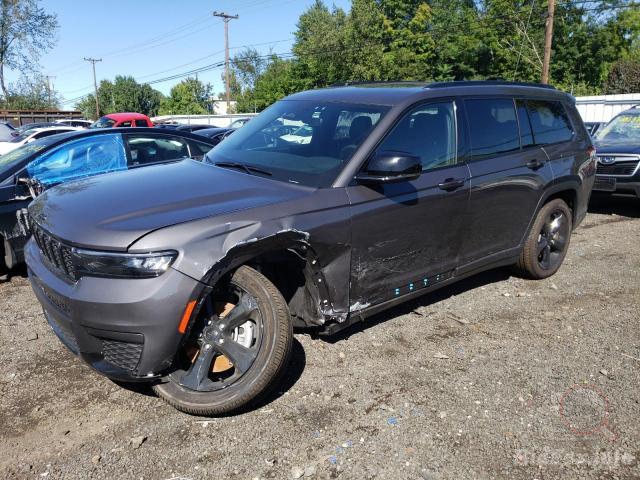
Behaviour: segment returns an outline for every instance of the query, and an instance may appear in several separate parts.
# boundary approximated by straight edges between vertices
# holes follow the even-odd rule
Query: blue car
[[[23,248],[29,236],[29,223],[26,216],[26,206],[43,190],[58,184],[90,176],[188,158],[201,159],[216,143],[210,139],[183,131],[173,131],[150,128],[114,128],[85,130],[49,136],[29,143],[0,157],[0,270],[9,269],[23,262]]]

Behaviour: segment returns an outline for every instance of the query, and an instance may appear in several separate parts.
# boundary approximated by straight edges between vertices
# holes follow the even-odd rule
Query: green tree
[[[640,60],[630,59],[625,59],[619,61],[614,64],[604,84],[603,89],[605,94],[619,94],[636,93],[640,92]]]
[[[5,108],[21,110],[51,110],[59,108],[59,95],[52,89],[50,90],[45,78],[40,75],[36,74],[31,76],[23,76],[16,82],[9,84],[8,89],[8,95],[0,104]]]
[[[101,115],[118,112],[136,112],[151,116],[157,115],[163,98],[163,94],[146,84],[138,84],[132,76],[116,76],[114,81],[104,80],[101,81],[98,89],[98,95]],[[95,118],[95,96],[92,94],[83,98],[76,106],[87,118]]]
[[[31,73],[38,70],[38,63],[40,55],[52,48],[55,43],[58,24],[55,14],[48,14],[39,5],[39,0],[0,0],[0,87],[5,98],[9,97],[9,90],[6,84],[5,74],[7,70],[17,70],[23,74]]]
[[[193,114],[204,114],[208,113],[212,92],[212,88],[210,84],[206,84],[194,78],[187,78],[171,88],[169,96],[165,97],[161,103],[159,114],[164,115]]]

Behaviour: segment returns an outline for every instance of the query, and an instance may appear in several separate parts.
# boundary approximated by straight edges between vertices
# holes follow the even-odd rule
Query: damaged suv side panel
[[[349,314],[349,279],[351,267],[351,225],[349,203],[345,189],[327,189],[316,191],[307,197],[262,208],[236,212],[216,218],[215,224],[206,219],[173,226],[148,234],[132,244],[128,251],[132,253],[171,248],[179,237],[184,247],[180,249],[180,257],[172,267],[195,279],[214,285],[224,275],[241,264],[261,262],[263,267],[276,260],[276,255],[287,251],[301,262],[296,266],[304,273],[304,283],[297,286],[289,300],[293,315],[306,325],[322,325],[328,321],[343,322]],[[261,222],[256,219],[272,215],[275,208],[278,212],[278,218]],[[318,204],[326,207],[318,210]],[[314,305],[308,305],[311,297]]]

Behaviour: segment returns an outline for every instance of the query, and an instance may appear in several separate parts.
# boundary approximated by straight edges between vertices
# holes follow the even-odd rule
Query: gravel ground
[[[279,392],[258,408],[244,414],[208,420],[178,413],[142,387],[125,389],[92,372],[64,349],[46,324],[22,271],[0,285],[0,478],[144,478],[148,479],[358,478],[421,479],[458,478],[640,478],[640,334],[638,326],[640,299],[640,200],[620,198],[597,201],[584,224],[575,232],[565,265],[555,277],[540,282],[517,279],[507,269],[485,273],[390,311],[329,341],[297,333],[291,369]]]

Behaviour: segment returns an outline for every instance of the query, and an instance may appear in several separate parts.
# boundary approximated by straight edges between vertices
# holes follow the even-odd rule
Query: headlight
[[[144,254],[125,254],[101,252],[78,249],[72,249],[72,256],[76,278],[85,275],[90,276],[131,278],[150,278],[157,277],[165,273],[177,256],[177,251],[167,251]]]

